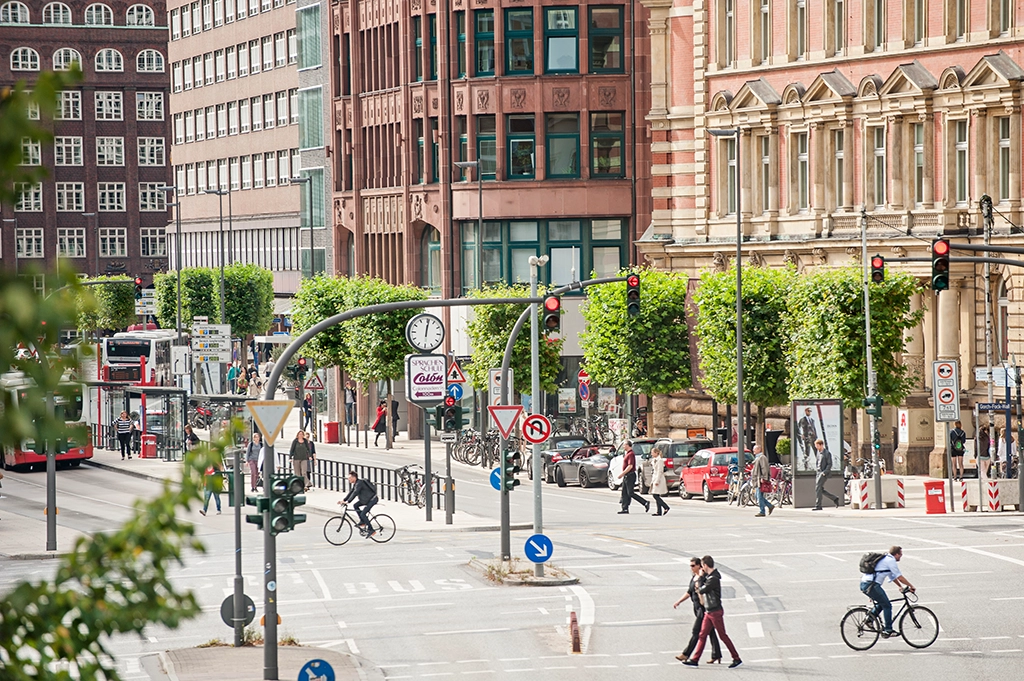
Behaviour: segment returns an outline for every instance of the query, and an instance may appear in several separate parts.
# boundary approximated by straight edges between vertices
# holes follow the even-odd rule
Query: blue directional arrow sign
[[[536,563],[543,563],[549,560],[553,552],[553,544],[548,536],[541,534],[534,534],[526,540],[524,548],[525,554],[530,561]]]
[[[501,491],[501,467],[496,467],[491,471],[490,478],[490,483],[493,488],[498,491]]]
[[[448,385],[447,391],[449,395],[457,401],[462,399],[464,392],[462,385],[457,383],[453,383]]]
[[[319,659],[314,659],[307,662],[300,670],[298,676],[298,681],[335,681],[336,677],[334,670],[326,661]]]

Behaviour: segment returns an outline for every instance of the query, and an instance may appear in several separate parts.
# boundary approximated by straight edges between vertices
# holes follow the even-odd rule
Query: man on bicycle
[[[885,639],[894,634],[892,627],[892,605],[883,587],[886,578],[913,593],[917,590],[902,574],[898,567],[898,563],[902,556],[902,547],[894,546],[875,565],[874,572],[864,574],[859,589],[874,602],[873,614],[877,616],[880,610],[884,617],[884,628],[881,634]]]
[[[354,499],[358,500],[354,506],[360,521],[358,528],[369,528],[369,521],[367,515],[370,510],[379,500],[374,484],[366,479],[359,479],[355,471],[349,471],[348,480],[352,486],[349,492],[340,505],[346,505]],[[371,529],[370,534],[374,534]]]

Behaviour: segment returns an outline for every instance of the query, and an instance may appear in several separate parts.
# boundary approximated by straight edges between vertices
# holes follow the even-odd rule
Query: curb
[[[63,552],[50,552],[46,553],[36,553],[14,554],[0,554],[0,558],[12,560],[38,560],[61,559],[70,554]]]
[[[580,581],[578,577],[569,576],[564,570],[559,570],[567,575],[564,577],[540,577],[528,576],[520,578],[507,578],[495,584],[501,586],[522,586],[545,587],[565,586],[578,584]],[[493,581],[488,573],[488,567],[485,563],[474,557],[470,559],[467,565],[471,568],[478,571],[489,581]]]
[[[118,467],[90,460],[85,460],[82,465],[109,471],[149,481],[160,483],[167,482],[173,484],[177,484],[177,480],[174,479],[151,475],[144,473],[126,470]]]

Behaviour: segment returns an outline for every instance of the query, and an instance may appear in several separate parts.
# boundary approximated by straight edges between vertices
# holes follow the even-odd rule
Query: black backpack
[[[880,560],[884,558],[886,554],[882,553],[870,552],[863,555],[860,560],[859,565],[860,572],[864,574],[874,574],[877,572],[876,567]]]

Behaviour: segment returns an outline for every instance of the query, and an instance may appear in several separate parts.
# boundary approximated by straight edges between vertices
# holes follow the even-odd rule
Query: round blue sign
[[[579,396],[581,400],[585,401],[589,400],[590,394],[590,388],[589,384],[585,383],[580,383],[578,390]]]
[[[298,677],[299,681],[335,681],[336,677],[333,669],[326,661],[319,659],[309,660],[300,670]]]
[[[464,392],[462,385],[457,383],[449,384],[447,391],[449,395],[457,401],[462,399]]]
[[[490,476],[490,483],[493,488],[498,491],[501,491],[501,468],[497,467],[492,470]]]
[[[524,547],[524,551],[527,557],[531,562],[538,563],[543,563],[549,560],[553,552],[553,544],[548,536],[541,534],[534,534],[527,539]]]

